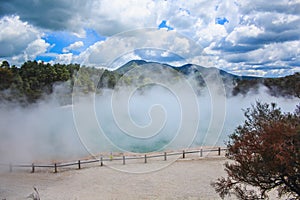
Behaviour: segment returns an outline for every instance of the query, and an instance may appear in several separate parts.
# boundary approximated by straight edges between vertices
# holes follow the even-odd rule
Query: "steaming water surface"
[[[141,152],[160,151],[166,149],[172,149],[187,148],[181,144],[186,144],[188,139],[192,141],[191,146],[197,146],[224,145],[224,142],[237,126],[242,123],[244,119],[242,110],[248,107],[257,100],[265,102],[275,102],[281,107],[283,111],[293,111],[299,102],[299,99],[289,99],[270,97],[262,89],[259,93],[246,96],[240,96],[227,98],[226,103],[226,112],[224,124],[220,135],[214,133],[214,126],[209,129],[212,107],[218,105],[211,105],[211,101],[208,91],[197,97],[199,114],[199,121],[195,122],[193,118],[181,119],[182,108],[178,99],[172,92],[161,86],[135,92],[128,101],[128,107],[125,112],[113,112],[111,101],[112,91],[108,90],[103,92],[99,95],[93,96],[95,102],[92,108],[94,108],[94,116],[89,113],[79,117],[75,115],[73,106],[59,106],[53,101],[45,101],[35,105],[24,108],[14,105],[1,105],[0,122],[1,131],[0,134],[0,154],[1,162],[24,162],[62,160],[69,160],[88,155],[88,153],[118,151]],[[187,124],[187,128],[191,123],[198,123],[197,133],[194,138],[188,138],[182,137],[174,143],[171,142],[178,136],[178,130],[182,124]],[[114,114],[117,114],[119,119],[130,119],[135,126],[140,127],[151,127],[144,132],[130,132],[126,127],[122,127],[116,122]],[[86,129],[79,128],[74,116],[85,125]],[[91,103],[90,101],[80,101],[83,109]],[[98,128],[92,124],[95,116]]]

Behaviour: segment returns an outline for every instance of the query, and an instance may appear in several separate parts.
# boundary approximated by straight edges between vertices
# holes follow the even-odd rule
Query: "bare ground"
[[[209,158],[190,158],[177,161],[161,169],[159,165],[164,161],[148,161],[146,164],[142,162],[139,163],[113,164],[108,163],[102,167],[98,166],[85,167],[81,170],[75,169],[62,171],[58,173],[54,173],[51,171],[42,171],[34,173],[29,173],[29,171],[3,172],[0,173],[0,199],[12,200],[17,199],[26,199],[33,191],[33,186],[37,187],[42,200],[54,199],[73,200],[96,199],[220,199],[211,186],[210,183],[220,176],[225,176],[224,167],[226,158],[214,156]],[[160,169],[155,171],[146,173],[129,173],[125,171],[142,170],[146,167],[151,167]],[[119,168],[117,170],[112,168]]]

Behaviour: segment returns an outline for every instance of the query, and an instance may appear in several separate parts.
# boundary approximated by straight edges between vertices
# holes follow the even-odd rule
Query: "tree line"
[[[280,97],[278,96],[291,97],[296,97],[300,98],[300,73],[296,72],[295,74],[277,78],[255,78],[239,79],[237,80],[232,92],[233,95],[243,94],[247,94],[250,90],[258,90],[259,86],[264,86],[267,88],[270,95],[273,96]]]
[[[19,67],[14,66],[10,66],[7,61],[3,61],[0,70],[0,90],[6,92],[1,92],[0,100],[3,100],[25,102],[32,103],[43,97],[43,95],[52,93],[54,84],[60,82],[65,82],[70,81],[70,87],[72,84],[72,77],[76,71],[78,71],[80,67],[78,64],[71,64],[67,65],[57,64],[52,65],[48,63],[39,62],[35,61],[28,61],[23,64]]]
[[[24,62],[21,66],[10,65],[7,61],[2,61],[0,68],[0,101],[12,101],[27,104],[34,103],[41,99],[45,98],[54,92],[56,86],[60,84],[64,84],[64,91],[60,93],[59,97],[62,104],[67,104],[71,102],[71,97],[73,90],[74,83],[81,88],[81,92],[85,93],[99,91],[103,88],[113,88],[124,73],[119,69],[113,71],[90,67],[81,66],[78,64],[55,64],[33,61]],[[261,84],[268,88],[270,94],[274,96],[279,96],[300,97],[300,73],[295,73],[294,75],[278,78],[239,78],[236,76],[231,77],[234,84],[233,90],[231,91],[233,95],[245,94],[252,89],[257,89]],[[125,83],[131,85],[134,81],[134,77],[126,77]]]

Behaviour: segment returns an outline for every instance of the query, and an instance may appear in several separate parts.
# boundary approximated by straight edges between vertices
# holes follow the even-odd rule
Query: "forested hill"
[[[48,98],[48,95],[53,93],[57,88],[61,88],[58,97],[62,104],[69,104],[71,100],[72,89],[74,84],[74,77],[77,77],[77,85],[81,86],[83,93],[93,92],[98,89],[107,88],[113,88],[119,79],[127,71],[136,66],[141,66],[152,63],[144,61],[131,61],[114,71],[110,71],[96,68],[84,67],[77,64],[56,64],[52,65],[47,63],[32,61],[28,61],[20,66],[10,66],[8,62],[3,61],[0,67],[0,101],[18,102],[26,105],[37,101],[44,98]],[[195,80],[199,81],[199,88],[203,82],[201,76],[213,71],[219,73],[226,84],[230,83],[231,88],[228,95],[247,94],[250,90],[257,89],[261,84],[268,88],[270,94],[274,96],[296,97],[300,98],[300,73],[284,77],[278,78],[240,77],[215,68],[207,68],[195,65],[188,64],[181,67],[175,67],[164,64],[159,64],[165,67],[171,67],[186,76],[194,76]],[[78,77],[78,71],[81,71],[80,75]],[[127,83],[130,84],[130,79]]]

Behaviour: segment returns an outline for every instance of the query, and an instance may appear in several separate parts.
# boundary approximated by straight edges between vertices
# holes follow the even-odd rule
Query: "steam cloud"
[[[195,108],[191,101],[190,91],[183,90],[181,84],[173,84],[173,90],[162,84],[146,84],[133,91],[128,100],[127,86],[120,85],[114,90],[104,89],[98,94],[89,94],[75,99],[76,104],[67,106],[59,106],[55,98],[55,93],[49,98],[34,105],[24,107],[9,103],[2,103],[0,114],[0,156],[1,162],[26,162],[60,160],[68,160],[88,155],[89,153],[117,151],[125,151],[142,152],[157,151],[165,149],[173,149],[186,148],[190,141],[192,146],[224,145],[225,140],[244,119],[242,109],[247,108],[258,100],[264,102],[275,102],[286,112],[292,112],[300,99],[275,98],[268,95],[265,88],[261,87],[258,92],[251,92],[244,96],[227,97],[225,102],[218,102],[221,86],[215,85],[210,88],[205,88],[195,96],[198,106]],[[192,113],[183,117],[184,109],[190,110],[194,109],[199,111],[196,120]],[[170,73],[161,73],[160,79],[167,80],[174,80]],[[118,107],[121,101],[128,102],[127,108]],[[117,96],[116,107],[112,106],[112,98]],[[132,128],[127,120],[137,129],[146,131],[130,131]],[[222,113],[222,109],[217,108],[223,104],[226,106],[226,112]],[[218,122],[222,128],[219,135],[218,128],[214,127]],[[179,128],[185,126],[184,133],[178,133]],[[213,107],[221,113],[216,112],[212,113]],[[224,113],[224,127],[221,119]],[[196,126],[196,134],[191,133]],[[193,80],[189,80],[191,84],[195,86]],[[186,102],[186,107],[179,103]],[[122,125],[122,119],[127,121]],[[212,117],[215,121],[211,121]]]

